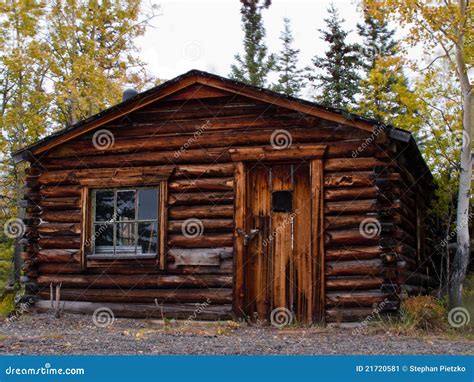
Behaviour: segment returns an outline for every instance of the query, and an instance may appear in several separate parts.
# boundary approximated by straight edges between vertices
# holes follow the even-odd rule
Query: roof
[[[325,106],[321,104],[282,94],[266,89],[254,86],[203,71],[193,69],[183,74],[110,107],[77,123],[49,135],[32,144],[13,153],[14,160],[18,162],[29,159],[33,155],[39,154],[102,125],[147,105],[194,84],[202,84],[270,103],[351,126],[370,131],[381,125],[380,121],[359,116],[342,109]],[[427,167],[410,132],[388,126],[392,138],[410,145],[418,154],[421,166]]]

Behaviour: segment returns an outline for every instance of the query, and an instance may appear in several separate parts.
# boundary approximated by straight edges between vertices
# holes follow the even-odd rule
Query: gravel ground
[[[97,327],[90,316],[70,314],[66,314],[60,319],[56,319],[49,313],[26,314],[12,322],[3,321],[0,325],[0,353],[7,354],[61,355],[66,354],[255,354],[419,354],[473,354],[474,341],[446,340],[433,337],[414,338],[410,337],[366,334],[352,334],[352,329],[334,328],[311,328],[307,329],[295,328],[279,329],[271,327],[259,327],[231,322],[212,323],[206,322],[169,322],[165,325],[161,320],[147,320],[117,319],[108,327]]]

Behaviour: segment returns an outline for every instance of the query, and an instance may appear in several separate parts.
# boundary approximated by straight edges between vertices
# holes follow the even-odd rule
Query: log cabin
[[[142,93],[125,92],[123,101],[13,154],[16,161],[28,161],[25,195],[22,206],[26,208],[25,235],[21,242],[26,292],[36,297],[38,307],[49,307],[53,288],[68,311],[91,312],[100,307],[108,307],[118,316],[188,318],[200,305],[198,319],[244,318],[264,322],[282,320],[307,324],[361,320],[376,311],[396,311],[404,296],[428,292],[437,285],[436,270],[431,259],[438,230],[428,208],[434,196],[433,178],[413,138],[409,132],[343,111],[248,85],[201,71],[193,70]]]

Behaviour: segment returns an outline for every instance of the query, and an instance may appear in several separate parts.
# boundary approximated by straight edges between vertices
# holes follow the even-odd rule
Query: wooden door
[[[267,320],[275,309],[291,311],[291,320],[308,323],[313,321],[315,281],[311,246],[312,224],[312,204],[310,174],[310,166],[304,162],[292,164],[269,164],[247,165],[244,259],[244,275],[245,295],[243,303],[244,312],[248,317],[258,320]]]

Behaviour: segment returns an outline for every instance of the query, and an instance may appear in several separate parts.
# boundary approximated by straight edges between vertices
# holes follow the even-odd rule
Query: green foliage
[[[4,289],[8,282],[11,276],[12,272],[12,265],[13,249],[14,249],[12,241],[0,237],[0,294]]]
[[[275,58],[273,54],[268,54],[268,50],[264,40],[266,33],[263,23],[262,16],[262,10],[266,8],[270,5],[270,1],[266,1],[260,6],[258,0],[246,1],[242,1],[241,11],[242,19],[242,24],[244,32],[244,51],[243,55],[237,54],[235,57],[236,63],[231,66],[230,78],[252,85],[261,87],[265,87],[267,83],[267,76],[275,68]]]
[[[403,72],[402,67],[403,61],[398,57],[392,56],[390,57],[381,57],[376,59],[374,68],[370,69],[366,77],[360,83],[360,98],[355,111],[360,114],[403,129],[414,132],[418,131],[424,122],[419,112],[419,101],[416,94],[409,89],[408,82]]]
[[[0,20],[0,39],[2,47],[0,54],[0,125],[2,133],[0,137],[0,172],[1,176],[0,185],[0,205],[2,223],[4,218],[15,212],[15,206],[19,192],[18,187],[21,182],[21,168],[12,161],[10,154],[14,151],[37,140],[46,131],[47,121],[47,110],[49,98],[46,94],[44,85],[46,78],[47,63],[45,59],[46,44],[42,42],[39,31],[40,27],[40,20],[44,15],[44,4],[39,1],[0,1],[0,12],[3,16]]]
[[[276,58],[276,63],[275,67],[277,72],[279,75],[278,82],[274,85],[273,90],[289,96],[298,96],[301,90],[305,86],[304,81],[303,70],[298,68],[298,57],[300,50],[292,47],[294,40],[291,29],[289,18],[284,18],[284,29],[279,39],[282,41],[283,47],[280,53]]]
[[[360,95],[355,111],[360,114],[409,131],[417,131],[423,122],[418,112],[418,102],[415,95],[410,91],[408,81],[403,70],[404,60],[398,56],[397,42],[393,39],[394,31],[389,29],[385,20],[376,18],[364,11],[364,23],[357,25],[359,34],[363,39],[363,43],[359,47],[362,56],[361,65],[365,72],[364,79],[359,83]]]
[[[13,292],[8,292],[3,294],[1,299],[0,302],[0,317],[7,317],[15,308],[15,293]]]
[[[372,16],[368,13],[364,11],[364,23],[357,23],[357,29],[358,33],[363,39],[363,43],[360,47],[360,52],[362,56],[361,65],[367,72],[376,67],[377,65],[377,58],[384,57],[389,57],[396,54],[396,48],[397,44],[393,38],[394,34],[394,30],[389,29],[385,20],[376,18]]]
[[[451,84],[458,82],[457,92],[460,96],[462,107],[462,133],[466,142],[460,146],[457,172],[458,176],[456,202],[456,252],[451,263],[450,278],[448,286],[451,307],[459,306],[461,302],[462,283],[468,268],[471,242],[469,225],[465,223],[469,220],[472,174],[472,86],[469,74],[474,64],[472,57],[474,51],[473,38],[474,29],[473,6],[472,2],[461,0],[447,1],[435,0],[428,2],[396,0],[364,0],[363,5],[370,14],[380,19],[387,17],[400,25],[405,25],[408,32],[404,40],[410,46],[422,47],[425,58],[429,63],[420,70],[419,64],[413,60],[413,68],[430,82],[431,73],[438,64],[442,67],[442,71],[448,74],[447,81]],[[428,114],[428,128],[434,128],[440,131],[451,125],[449,118],[444,118],[445,110],[434,103],[428,106],[436,116],[433,122]],[[458,97],[452,98],[457,110]],[[438,116],[442,118],[443,122],[437,126]],[[445,225],[449,226],[451,220],[447,220]],[[436,84],[431,83],[431,88],[436,88]],[[445,93],[440,97],[444,98],[449,95]],[[444,145],[439,145],[442,151]],[[454,213],[448,213],[449,218]]]
[[[415,132],[418,141],[425,158],[435,177],[438,186],[437,193],[437,200],[434,209],[440,216],[444,217],[448,225],[459,185],[459,164],[461,148],[463,143],[462,124],[462,97],[457,80],[453,78],[450,69],[440,63],[425,71],[424,76],[419,77],[415,82],[414,86],[419,105],[418,109],[424,123],[422,127]]]
[[[359,57],[359,50],[357,44],[349,44],[346,40],[349,33],[341,28],[344,20],[340,18],[337,10],[333,3],[328,9],[329,17],[325,19],[326,26],[326,30],[319,30],[322,34],[322,39],[330,46],[323,57],[314,57],[312,61],[313,65],[310,69],[308,77],[311,81],[316,81],[315,87],[319,90],[319,94],[315,99],[324,105],[343,109],[347,109],[355,103],[355,96],[358,91],[358,84],[360,80],[357,70],[360,65]]]
[[[70,125],[84,118],[120,101],[123,84],[132,84],[139,88],[149,81],[143,63],[137,57],[135,39],[143,34],[148,20],[154,16],[153,12],[140,21],[141,0],[129,0],[118,2],[110,0],[89,0],[85,1],[69,0],[64,1],[54,0],[46,15],[49,54],[48,61],[51,78],[54,82],[53,113],[54,120],[62,124]]]

